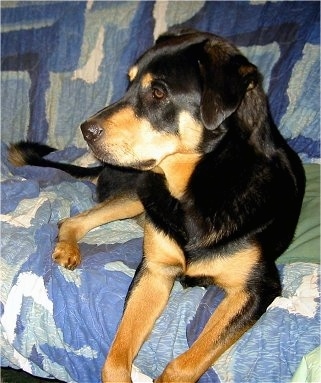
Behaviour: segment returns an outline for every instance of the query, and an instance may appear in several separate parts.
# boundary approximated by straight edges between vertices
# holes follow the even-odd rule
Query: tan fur
[[[144,252],[148,267],[151,264],[155,265],[151,267],[153,274],[154,272],[157,274],[162,271],[163,267],[172,267],[179,268],[178,274],[183,272],[185,268],[185,257],[183,252],[180,246],[171,238],[155,228],[155,226],[149,222],[146,222],[144,230]]]
[[[13,145],[12,144],[9,148],[8,155],[8,159],[11,164],[18,167],[26,165],[26,162],[22,152]]]
[[[179,134],[181,142],[181,146],[185,152],[190,151],[194,153],[201,141],[203,136],[203,131],[204,129],[201,123],[196,121],[187,111],[182,111],[179,116]]]
[[[138,283],[133,289],[128,300],[123,318],[120,324],[102,371],[103,381],[114,382],[129,382],[132,361],[137,353],[142,344],[152,329],[154,324],[154,320],[159,316],[165,307],[176,276],[181,272],[184,261],[184,256],[179,246],[172,240],[158,231],[151,223],[146,221],[144,239],[144,252],[146,259],[145,267],[143,274]],[[127,348],[129,338],[131,347]],[[122,366],[122,369],[118,370],[117,366]]]
[[[195,277],[200,276],[211,276],[213,279],[213,283],[225,289],[231,289],[240,287],[242,288],[246,283],[253,268],[260,260],[260,249],[255,246],[249,248],[243,249],[231,255],[223,256],[217,256],[214,258],[202,260],[191,264],[186,271],[186,275]]]
[[[122,165],[129,165],[151,160],[155,160],[154,167],[167,156],[179,152],[192,152],[191,146],[186,144],[185,140],[183,144],[179,136],[168,133],[160,132],[156,131],[148,120],[142,118],[138,118],[131,107],[126,107],[115,113],[109,118],[101,122],[102,127],[106,133],[106,139],[99,144],[96,154],[100,159],[104,160],[104,156],[105,152],[117,162],[122,163]],[[187,134],[186,132],[187,128],[185,126],[185,139]]]
[[[222,301],[209,320],[198,338],[189,350],[179,356],[169,363],[159,378],[155,380],[155,383],[181,382],[188,383],[195,383],[200,377],[213,363],[224,352],[238,339],[243,335],[247,328],[242,328],[242,331],[232,333],[227,331],[229,324],[245,306],[248,301],[248,296],[244,291],[240,290],[232,293],[228,293],[224,300]]]
[[[132,66],[129,70],[128,72],[129,80],[132,82],[135,78],[138,72],[138,66],[136,65],[134,66]]]
[[[230,256],[200,261],[187,266],[186,275],[193,276],[212,276],[214,282],[219,286],[223,287],[226,293],[226,296],[213,313],[200,335],[190,349],[170,362],[159,378],[155,381],[156,383],[175,382],[195,383],[200,377],[213,363],[220,356],[238,339],[244,334],[248,327],[242,327],[242,329],[237,331],[231,331],[229,328],[231,321],[238,317],[249,301],[249,296],[246,290],[246,284],[250,277],[250,273],[259,261],[260,255],[260,250],[256,246],[239,251]]]
[[[107,200],[78,215],[61,221],[59,229],[58,241],[53,252],[53,259],[59,264],[69,269],[73,269],[80,264],[81,258],[78,244],[77,242],[88,232],[92,229],[106,223],[117,220],[134,217],[142,213],[144,209],[140,201],[136,198],[130,198],[130,196],[125,196]]]
[[[186,189],[189,179],[195,168],[199,160],[200,156],[199,154],[182,154],[178,153],[167,157],[160,163],[158,168],[161,168],[166,178],[170,192],[175,198],[180,199],[183,195]]]
[[[151,73],[147,73],[142,77],[141,82],[141,84],[143,88],[148,88],[151,84],[152,80],[153,82],[153,77]]]
[[[231,321],[235,319],[248,304],[249,296],[245,289],[252,270],[260,259],[260,249],[254,245],[250,248],[241,250],[230,256],[197,262],[187,266],[182,250],[172,239],[157,230],[151,223],[147,222],[145,227],[144,244],[145,263],[143,276],[133,290],[129,298],[124,315],[103,369],[103,382],[120,381],[129,382],[132,361],[144,341],[152,329],[154,321],[160,314],[165,306],[175,278],[182,273],[191,276],[212,276],[216,283],[225,289],[226,295],[205,326],[202,332],[190,349],[169,363],[160,377],[156,379],[155,383],[180,382],[195,383],[207,368],[246,331],[247,327],[234,331],[228,330]],[[130,350],[127,341],[130,337]],[[119,371],[116,366],[123,366]]]
[[[120,163],[124,166],[137,164],[152,160],[155,162],[148,168],[143,168],[146,170],[156,166],[168,156],[175,154],[192,154],[197,152],[198,146],[202,138],[202,132],[201,125],[194,120],[187,111],[181,112],[179,119],[179,135],[172,134],[155,130],[151,124],[147,119],[137,117],[135,113],[131,107],[128,106],[115,113],[107,119],[101,121],[101,126],[106,132],[105,136],[106,138],[96,145],[96,152],[97,157],[104,161],[104,156],[107,152],[110,160],[111,157],[116,163]],[[145,79],[147,82],[151,79]]]

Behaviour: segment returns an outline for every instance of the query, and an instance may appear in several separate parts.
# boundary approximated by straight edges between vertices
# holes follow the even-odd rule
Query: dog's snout
[[[81,129],[84,139],[88,142],[97,140],[101,135],[103,131],[102,127],[100,126],[98,122],[88,120],[90,121],[86,121],[80,125]]]

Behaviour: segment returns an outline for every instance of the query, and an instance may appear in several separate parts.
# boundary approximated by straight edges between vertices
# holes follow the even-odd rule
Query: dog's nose
[[[83,122],[80,127],[84,138],[87,142],[94,141],[98,139],[101,135],[103,133],[103,129],[101,127],[97,122],[88,120],[90,121],[88,121]]]

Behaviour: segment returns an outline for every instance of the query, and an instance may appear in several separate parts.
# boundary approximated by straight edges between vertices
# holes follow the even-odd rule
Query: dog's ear
[[[221,42],[208,41],[204,46],[204,54],[199,63],[203,86],[200,111],[202,120],[206,128],[212,130],[217,127],[238,108],[246,92],[251,90],[257,85],[260,76],[255,65],[251,64],[240,52]]]

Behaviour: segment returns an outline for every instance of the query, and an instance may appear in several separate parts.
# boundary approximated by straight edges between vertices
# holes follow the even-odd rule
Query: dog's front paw
[[[52,257],[53,258],[55,262],[64,267],[71,270],[75,269],[81,262],[81,257],[79,248],[77,243],[69,242],[65,241],[61,241],[56,244]]]

